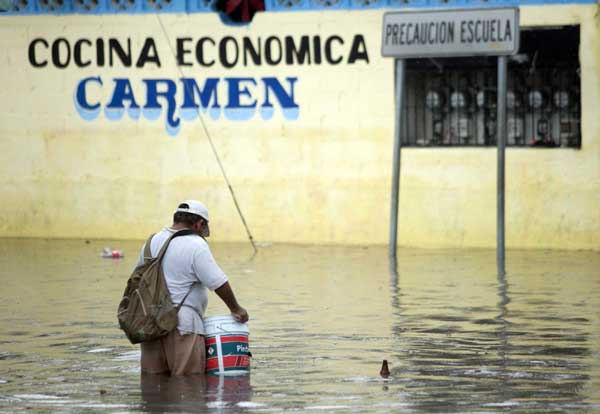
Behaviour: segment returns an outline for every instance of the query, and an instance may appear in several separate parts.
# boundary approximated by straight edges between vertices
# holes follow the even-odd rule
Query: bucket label
[[[217,342],[216,337],[210,336],[206,338],[206,373],[213,374],[219,373],[219,356],[221,356],[223,365],[223,371],[248,371],[250,365],[248,337],[240,335],[220,335],[220,350]]]

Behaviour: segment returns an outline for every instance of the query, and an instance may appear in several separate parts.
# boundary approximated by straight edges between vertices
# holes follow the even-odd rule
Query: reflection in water
[[[173,377],[158,375],[141,375],[141,384],[142,410],[149,413],[156,412],[198,412],[204,409],[210,409],[215,411],[224,410],[231,412],[234,407],[252,406],[251,401],[252,393],[250,382],[250,375],[244,375],[233,377],[199,375],[186,377]]]
[[[397,320],[401,315],[400,296],[400,290],[399,275],[398,270],[397,257],[389,257],[390,288],[391,303],[394,314]]]
[[[520,292],[525,298],[520,311],[511,312],[508,306],[511,302],[507,274],[497,275],[497,295],[496,310],[483,295],[490,295],[491,291],[474,294],[471,300],[465,301],[465,294],[456,297],[456,288],[464,282],[456,279],[448,280],[444,286],[431,286],[427,280],[422,280],[421,292],[416,301],[401,302],[402,292],[406,298],[414,298],[416,286],[401,282],[396,262],[391,259],[389,264],[392,306],[396,320],[392,330],[398,343],[396,357],[403,365],[394,371],[395,381],[403,383],[412,405],[429,412],[442,406],[449,412],[461,412],[473,404],[474,396],[491,410],[507,407],[528,412],[565,409],[568,413],[577,408],[585,408],[586,396],[581,392],[589,385],[590,377],[587,372],[594,369],[588,357],[592,352],[587,343],[588,334],[581,330],[586,326],[572,324],[573,318],[558,312],[549,316],[547,307],[530,314],[530,305],[559,305],[551,300],[529,300],[527,292]],[[473,287],[459,286],[464,294]],[[481,317],[496,312],[495,318]],[[540,321],[553,321],[553,327]],[[598,346],[598,331],[594,335]],[[458,274],[449,270],[449,276]],[[576,321],[583,322],[589,321],[584,318]],[[599,408],[596,403],[589,408]],[[421,310],[426,303],[429,307]]]
[[[504,261],[503,261],[501,271],[498,272],[498,307],[499,312],[496,319],[498,322],[498,333],[497,333],[499,344],[498,348],[499,360],[499,371],[501,378],[505,378],[509,375],[508,366],[508,323],[507,319],[508,315],[508,310],[507,305],[509,304],[510,300],[508,296],[508,287],[507,276],[504,267]],[[508,381],[504,380],[499,382],[499,394],[502,400],[507,401],[511,401],[511,394],[507,388]]]
[[[0,412],[65,413],[98,412],[255,412],[268,411],[347,412],[566,413],[600,412],[600,255],[592,253],[514,252],[508,255],[507,276],[497,277],[494,250],[448,251],[399,250],[397,263],[388,263],[386,247],[355,248],[283,246],[263,247],[250,262],[251,248],[246,245],[213,245],[214,254],[236,286],[236,293],[250,312],[250,346],[253,356],[250,378],[191,377],[187,378],[139,377],[139,347],[130,345],[118,329],[115,317],[117,304],[139,248],[139,242],[91,241],[0,240]],[[100,259],[98,254],[106,244],[126,251],[124,260]],[[213,294],[208,308],[209,315],[227,314],[227,310]],[[385,380],[378,375],[382,360],[389,360],[391,375]]]

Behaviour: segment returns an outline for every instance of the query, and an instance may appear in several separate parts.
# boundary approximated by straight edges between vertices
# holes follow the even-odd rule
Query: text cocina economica
[[[244,37],[240,38],[229,36],[218,38],[207,36],[197,38],[181,37],[174,39],[174,50],[176,61],[179,66],[194,66],[211,67],[217,64],[227,69],[238,66],[315,65],[328,64],[333,65],[363,63],[370,63],[364,35],[356,34],[349,39],[333,34],[326,36],[317,35],[289,36]],[[51,66],[61,69],[71,66],[84,68],[92,65],[98,67],[115,66],[143,68],[147,65],[161,67],[162,58],[154,38],[147,37],[141,42],[133,44],[132,39],[104,38],[90,39],[86,38],[70,39],[63,37],[52,39],[37,37],[30,42],[28,50],[29,63],[34,67],[41,68]]]

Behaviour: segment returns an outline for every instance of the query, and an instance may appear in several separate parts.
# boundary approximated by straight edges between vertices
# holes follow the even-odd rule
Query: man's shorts
[[[205,340],[203,335],[191,334],[181,335],[177,329],[175,329],[167,335],[151,342],[146,342],[141,344],[141,370],[143,374],[169,374],[173,376],[197,374],[205,374],[206,357]]]

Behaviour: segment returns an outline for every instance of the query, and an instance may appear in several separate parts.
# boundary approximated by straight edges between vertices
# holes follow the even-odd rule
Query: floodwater
[[[242,377],[139,378],[138,347],[130,345],[116,325],[116,308],[141,242],[19,240],[0,239],[0,412],[121,413],[190,412],[257,413],[261,412],[406,413],[600,413],[600,254],[587,252],[507,251],[507,277],[497,278],[494,250],[400,250],[396,269],[388,264],[386,247],[361,248],[282,246],[263,246],[254,258],[248,245],[213,245],[213,253],[230,278],[241,304],[248,309],[252,360],[251,375]],[[125,259],[103,259],[98,256],[104,245],[125,250]],[[225,314],[226,310],[215,295],[211,293],[208,315]],[[379,375],[382,359],[388,359],[391,373],[386,380]]]

